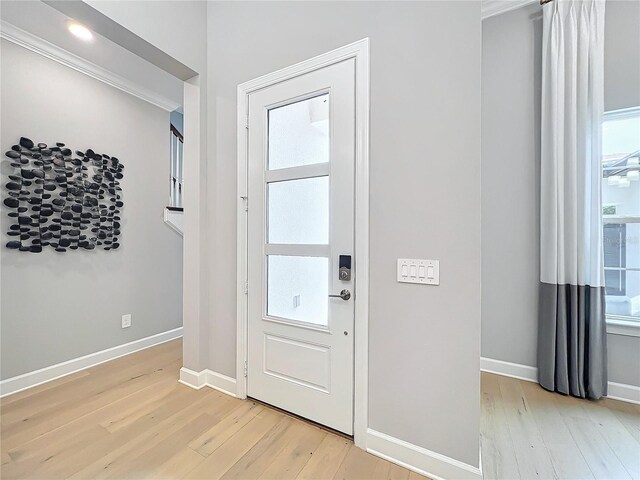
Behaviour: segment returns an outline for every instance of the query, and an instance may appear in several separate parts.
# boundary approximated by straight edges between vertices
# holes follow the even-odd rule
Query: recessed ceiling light
[[[80,24],[73,22],[69,22],[67,26],[70,32],[75,36],[79,38],[84,41],[89,41],[93,39],[93,35],[91,31],[86,27]]]

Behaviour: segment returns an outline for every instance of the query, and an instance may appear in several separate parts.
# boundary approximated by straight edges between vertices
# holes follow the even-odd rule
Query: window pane
[[[268,187],[268,243],[293,244],[328,244],[329,234],[329,176],[271,183]]]
[[[640,272],[634,269],[640,269],[640,109],[635,113],[615,114],[606,119],[603,125],[602,191],[604,231],[604,255],[607,314],[627,316],[640,319]]]
[[[623,116],[610,115],[610,119],[603,122],[603,183],[602,190],[603,212],[605,218],[636,216],[640,215],[640,108],[635,114],[631,113]]]
[[[606,300],[606,314],[627,316],[637,320],[640,319],[640,271],[627,270],[624,274],[625,286],[626,291],[624,295],[607,295]],[[606,276],[609,271],[605,270]],[[607,276],[607,281],[609,280]]]
[[[622,117],[614,115],[607,119],[607,114],[603,123],[603,155],[605,156],[623,153],[630,153],[640,149],[640,109],[636,114],[631,113]]]
[[[626,224],[604,224],[604,257],[606,295],[624,296],[626,291],[626,278],[625,271],[621,269],[626,267]]]
[[[268,168],[272,170],[321,163],[329,162],[329,94],[324,94],[319,96],[269,110],[268,117]]]
[[[328,326],[328,259],[323,257],[309,257],[270,255],[268,259],[267,302],[267,315],[323,326]]]

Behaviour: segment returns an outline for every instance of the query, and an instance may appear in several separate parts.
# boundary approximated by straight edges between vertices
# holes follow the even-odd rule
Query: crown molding
[[[179,108],[180,104],[91,62],[18,27],[1,19],[0,24],[0,38],[4,39],[31,51],[100,81],[154,105],[162,109],[170,112]]]
[[[481,15],[482,20],[513,10],[532,4],[537,3],[537,0],[482,0]]]

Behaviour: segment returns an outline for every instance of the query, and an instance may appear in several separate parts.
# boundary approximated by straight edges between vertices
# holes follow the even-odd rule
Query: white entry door
[[[348,434],[353,432],[354,310],[354,200],[355,136],[355,59],[349,59],[265,88],[249,94],[248,146],[248,340],[247,395]]]

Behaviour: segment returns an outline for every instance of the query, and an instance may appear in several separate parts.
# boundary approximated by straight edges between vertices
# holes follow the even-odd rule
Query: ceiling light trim
[[[1,19],[0,24],[0,37],[29,50],[93,78],[165,110],[170,112],[179,108],[180,104],[110,71],[66,50]]]
[[[94,38],[93,32],[85,26],[77,22],[73,21],[69,21],[67,24],[67,28],[72,35],[81,40],[87,42],[92,42]]]

